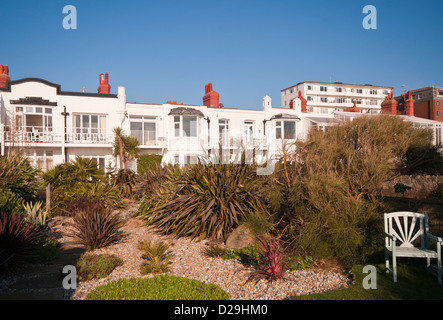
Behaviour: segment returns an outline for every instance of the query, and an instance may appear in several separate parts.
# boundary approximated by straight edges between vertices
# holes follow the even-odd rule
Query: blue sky
[[[118,86],[125,86],[128,102],[164,103],[169,100],[191,104],[202,104],[205,84],[212,82],[215,90],[221,94],[220,101],[227,107],[250,109],[260,109],[263,96],[268,95],[273,99],[273,106],[281,106],[280,90],[303,81],[339,81],[347,83],[393,86],[396,94],[401,94],[403,85],[408,90],[432,85],[443,86],[443,21],[441,17],[443,1],[352,0],[308,1],[284,0],[263,1],[257,0],[165,0],[161,1],[63,0],[25,1],[2,1],[0,24],[2,39],[0,43],[0,64],[9,66],[12,80],[30,77],[38,77],[61,85],[64,91],[81,91],[84,85],[87,92],[97,92],[99,73],[110,72],[111,92],[116,94]],[[74,5],[77,10],[78,30],[64,30],[62,23],[65,16],[62,12],[64,5]],[[365,30],[362,25],[365,5],[374,5],[377,9],[377,30]]]

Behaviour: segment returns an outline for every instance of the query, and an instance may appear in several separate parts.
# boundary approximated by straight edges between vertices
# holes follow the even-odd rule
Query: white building
[[[307,100],[307,111],[317,113],[331,114],[336,111],[342,111],[353,106],[354,100],[361,113],[379,114],[381,110],[381,104],[384,100],[386,96],[392,92],[393,88],[391,87],[374,86],[368,84],[364,85],[346,84],[339,82],[330,83],[318,82],[302,82],[288,88],[281,90],[282,108],[291,108],[290,102],[300,94]]]
[[[100,76],[99,93],[71,92],[62,91],[61,86],[41,79],[31,78],[8,82],[4,87],[0,87],[0,146],[2,155],[6,154],[10,148],[18,148],[28,156],[33,164],[40,169],[47,170],[58,164],[72,160],[77,156],[94,158],[102,169],[118,165],[117,159],[112,155],[114,139],[113,131],[114,127],[122,127],[125,133],[139,138],[141,154],[163,154],[163,163],[185,164],[195,162],[197,157],[212,154],[222,145],[227,157],[233,160],[241,150],[254,151],[257,162],[280,158],[282,146],[306,137],[307,132],[313,127],[324,128],[335,124],[344,117],[354,117],[356,113],[348,112],[323,113],[319,112],[303,112],[306,102],[303,98],[293,97],[291,103],[292,108],[273,107],[270,96],[263,97],[262,110],[247,110],[224,108],[218,102],[219,94],[212,89],[212,83],[206,86],[202,105],[187,105],[169,101],[163,104],[126,102],[125,87],[118,87],[117,94],[111,94],[108,75]],[[441,128],[441,122],[419,119],[420,123],[425,121],[426,125]]]

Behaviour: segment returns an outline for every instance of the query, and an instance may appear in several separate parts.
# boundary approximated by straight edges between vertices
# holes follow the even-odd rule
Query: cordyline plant
[[[108,207],[101,201],[96,199],[92,200],[83,199],[74,206],[75,210],[71,214],[73,221],[71,225],[74,230],[71,235],[75,241],[85,246],[87,250],[93,250],[108,246],[112,243],[121,239],[123,235],[120,229],[123,225],[123,223],[117,214],[112,213],[112,209]]]
[[[21,264],[27,261],[34,256],[34,242],[43,236],[39,229],[36,228],[32,225],[25,222],[21,217],[14,215],[5,213],[0,211],[0,273],[12,273]]]
[[[259,191],[260,187],[254,166],[242,164],[221,164],[208,160],[204,163],[201,161],[197,164],[187,166],[183,168],[178,168],[168,175],[166,180],[150,197],[145,197],[141,203],[138,215],[146,221],[148,225],[153,225],[161,231],[179,237],[223,239],[238,225],[240,221],[248,216],[264,210],[260,200]]]
[[[272,282],[281,279],[285,276],[287,269],[286,255],[278,240],[274,237],[270,236],[266,236],[258,238],[259,247],[260,249],[259,264],[251,274],[246,282],[253,281],[257,282],[261,280],[267,280],[268,282]]]

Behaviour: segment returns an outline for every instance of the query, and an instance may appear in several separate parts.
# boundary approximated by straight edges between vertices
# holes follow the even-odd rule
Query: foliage
[[[93,290],[87,295],[86,300],[229,300],[229,294],[224,291],[218,286],[201,282],[196,280],[167,275],[160,275],[154,277],[145,279],[141,278],[123,279],[98,287]]]
[[[149,241],[140,242],[139,249],[144,253],[143,257],[145,260],[141,268],[141,274],[158,273],[163,273],[168,271],[169,259],[170,254],[168,251],[170,246],[162,242],[160,242],[153,244]]]
[[[97,166],[95,160],[78,157],[72,162],[58,165],[46,173],[42,176],[46,183],[51,185],[51,209],[59,213],[67,210],[70,203],[75,202],[75,199],[81,198],[85,198],[90,200],[94,199],[98,199],[104,202],[108,206],[112,208],[119,208],[123,206],[120,191],[108,183],[108,177]]]
[[[141,175],[150,169],[154,169],[158,166],[160,166],[163,157],[162,155],[152,154],[146,154],[137,157],[137,172],[140,176]]]
[[[206,164],[201,162],[181,168],[176,168],[172,174],[168,175],[167,179],[158,190],[154,191],[150,197],[143,197],[138,213],[149,225],[153,225],[163,232],[179,237],[204,238],[224,238],[247,216],[259,211],[265,210],[260,201],[259,193],[260,185],[253,166],[242,164],[221,164],[208,160]]]
[[[31,203],[27,203],[24,207],[26,212],[25,217],[25,221],[33,224],[37,226],[38,227],[42,227],[42,228],[46,227],[50,219],[48,216],[48,212],[42,208],[43,202],[40,201],[33,204]]]
[[[403,197],[406,191],[411,189],[411,187],[403,184],[402,183],[398,183],[394,185],[395,192],[398,193],[402,193]]]
[[[251,273],[247,281],[253,281],[253,280],[257,282],[263,279],[267,280],[268,282],[272,282],[281,279],[285,276],[287,269],[286,256],[279,242],[275,237],[268,236],[258,238],[260,249],[259,265]]]
[[[169,164],[170,165],[157,165],[151,168],[146,169],[143,173],[137,175],[136,183],[133,189],[133,194],[135,198],[142,198],[149,199],[154,192],[158,192],[162,187],[164,182],[168,179],[168,176],[173,175],[177,167],[173,165]],[[141,201],[143,205],[147,201]]]
[[[268,202],[273,209],[278,221],[276,229],[287,242],[306,251],[317,258],[338,258],[343,264],[350,265],[361,262],[374,253],[382,246],[382,215],[384,208],[380,198],[383,181],[396,175],[407,150],[413,146],[428,144],[431,136],[429,130],[414,128],[412,124],[397,117],[381,115],[357,118],[350,122],[342,122],[326,131],[313,129],[305,141],[297,141],[294,154],[285,155],[286,161],[276,165],[273,176],[264,177],[263,185],[270,190]]]
[[[135,159],[139,151],[139,142],[136,138],[131,136],[125,135],[123,129],[120,127],[115,127],[114,132],[115,138],[113,148],[113,155],[119,157],[120,165],[120,170],[128,170],[128,165],[130,160]]]
[[[244,221],[244,225],[256,236],[260,236],[265,234],[269,232],[273,229],[275,222],[272,220],[275,218],[266,211],[261,211],[247,216]]]
[[[104,254],[84,254],[76,261],[75,265],[77,272],[78,279],[81,281],[96,280],[104,278],[108,276],[115,268],[124,264],[124,261],[116,255]]]
[[[40,238],[44,235],[36,228],[32,225],[27,223],[19,216],[2,212],[0,212],[0,273],[12,273],[23,263],[35,256],[34,248],[35,249],[34,243]]]
[[[301,270],[310,269],[313,265],[314,260],[313,257],[308,255],[308,256],[301,257],[303,256],[290,256],[286,258],[286,262],[287,264],[288,270],[292,271],[295,270]]]
[[[398,169],[401,174],[406,175],[439,175],[443,174],[443,154],[439,151],[437,146],[433,146],[430,142],[429,144],[423,144],[409,147],[403,157]]]
[[[35,240],[33,245],[35,249],[33,249],[35,254],[30,260],[31,263],[42,263],[54,260],[59,254],[57,242],[53,238],[42,237]]]
[[[112,212],[111,208],[107,207],[105,203],[96,199],[90,200],[81,198],[71,215],[73,219],[72,226],[74,230],[72,236],[77,242],[85,246],[88,251],[105,247],[119,240],[123,237],[121,230],[123,223],[118,215],[118,214]]]
[[[4,156],[0,156],[0,209],[6,212],[14,212],[18,214],[22,213],[22,204],[27,201],[32,201],[36,200],[38,196],[39,186],[38,178],[39,171],[32,167],[26,157],[19,154],[11,154]]]
[[[204,250],[203,254],[209,257],[219,257],[225,260],[238,259],[245,265],[249,266],[252,265],[256,265],[259,263],[260,255],[260,249],[257,245],[238,249],[230,249],[222,247],[218,245],[211,244]]]
[[[123,197],[128,198],[134,198],[133,189],[137,182],[137,176],[135,172],[131,170],[127,169],[121,169],[123,170],[118,170],[118,172],[111,177],[111,182],[112,186],[117,188],[120,192]]]

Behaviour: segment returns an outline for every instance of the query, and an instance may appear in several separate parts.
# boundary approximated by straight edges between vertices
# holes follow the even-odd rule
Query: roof
[[[300,120],[300,118],[298,116],[290,114],[285,113],[281,113],[279,114],[273,115],[270,120],[279,119],[291,119]]]
[[[300,82],[295,85],[291,86],[281,90],[281,91],[285,91],[286,90],[305,83],[312,84],[319,84],[338,85],[352,86],[361,87],[365,87],[382,88],[386,88],[393,89],[393,87],[385,86],[380,86],[369,84],[363,84],[365,85],[357,84],[351,84],[339,82],[327,82],[307,81],[302,81],[304,82]]]
[[[175,115],[180,116],[178,115],[191,116],[197,116],[204,117],[204,114],[199,110],[193,109],[195,108],[177,107],[179,108],[175,108],[170,111],[169,115]]]
[[[119,97],[115,94],[104,94],[94,93],[76,92],[62,91],[61,89],[61,85],[52,83],[46,80],[38,78],[26,78],[22,79],[8,82],[6,88],[0,88],[0,91],[9,92],[11,92],[11,87],[14,85],[18,85],[23,83],[32,82],[37,82],[52,87],[56,89],[57,95],[76,96],[92,97],[107,98],[115,98]]]
[[[338,123],[339,121],[339,120],[335,118],[317,117],[305,117],[309,120],[316,123]]]

